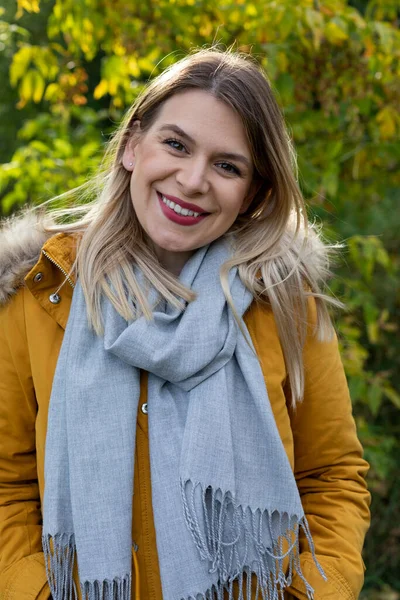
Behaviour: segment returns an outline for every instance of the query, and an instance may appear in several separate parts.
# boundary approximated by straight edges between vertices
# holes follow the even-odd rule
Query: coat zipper
[[[70,278],[67,272],[45,251],[43,249],[42,252],[46,257],[51,262],[63,273],[67,281],[68,281],[72,288],[75,288],[75,286],[73,282]]]

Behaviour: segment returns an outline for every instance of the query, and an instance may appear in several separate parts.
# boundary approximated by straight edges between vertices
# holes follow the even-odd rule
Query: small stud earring
[[[132,166],[134,164],[131,162],[130,161],[129,166]]]

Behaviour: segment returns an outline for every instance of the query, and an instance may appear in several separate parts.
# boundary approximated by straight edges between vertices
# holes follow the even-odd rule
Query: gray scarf
[[[251,576],[255,573],[262,599],[277,600],[295,571],[302,577],[309,599],[314,591],[302,575],[299,557],[299,532],[302,527],[315,554],[296,484],[276,426],[260,365],[249,337],[241,333],[223,294],[219,277],[220,267],[231,255],[226,241],[220,240],[197,251],[184,267],[179,280],[198,294],[182,311],[160,302],[155,309],[153,322],[142,317],[127,323],[105,299],[103,306],[105,337],[96,336],[88,327],[84,297],[79,281],[74,292],[70,314],[54,378],[49,413],[46,447],[43,541],[48,580],[54,600],[72,600],[77,596],[72,574],[76,553],[79,560],[79,579],[84,600],[131,600],[132,501],[136,422],[140,390],[140,369],[148,371],[148,408],[152,495],[157,546],[164,600],[223,599],[224,590],[231,592],[234,580],[250,599]],[[231,271],[229,283],[235,306],[241,318],[253,299],[241,282],[235,269]],[[289,569],[284,573],[284,558],[289,559]]]

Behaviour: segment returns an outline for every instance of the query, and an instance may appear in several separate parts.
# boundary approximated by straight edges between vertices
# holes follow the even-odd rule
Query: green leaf
[[[382,402],[383,396],[383,390],[378,383],[374,383],[368,387],[367,392],[367,403],[370,409],[373,416],[376,416],[378,413]]]
[[[373,25],[375,30],[379,34],[380,41],[385,52],[389,53],[393,51],[394,29],[387,23],[375,21]]]
[[[338,165],[333,160],[327,169],[322,176],[322,186],[326,193],[331,197],[335,197],[337,193],[339,182],[339,169]]]
[[[357,402],[363,402],[365,398],[366,390],[366,384],[363,378],[358,376],[353,376],[349,378],[349,388],[350,396],[354,405]]]
[[[400,394],[391,387],[389,386],[384,386],[383,391],[385,396],[391,401],[394,406],[400,410]]]
[[[283,106],[287,106],[293,102],[294,85],[294,81],[292,76],[286,73],[281,73],[278,77],[275,82],[281,98]]]
[[[68,157],[72,155],[73,153],[72,147],[70,143],[66,140],[58,138],[54,140],[54,147],[58,155],[62,157]]]
[[[297,23],[296,14],[294,10],[286,10],[284,7],[282,10],[282,17],[278,24],[278,28],[279,38],[283,41],[287,39],[294,29]]]
[[[379,332],[379,324],[378,320],[379,316],[379,311],[377,307],[368,302],[364,303],[364,316],[367,328],[368,337],[371,344],[376,344],[378,340]]]

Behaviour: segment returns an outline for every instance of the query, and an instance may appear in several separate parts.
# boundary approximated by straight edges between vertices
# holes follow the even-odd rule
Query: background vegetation
[[[364,598],[393,600],[400,599],[400,398],[399,391],[400,351],[397,318],[399,307],[399,254],[400,64],[399,5],[397,0],[222,0],[84,0],[3,0],[0,16],[0,70],[2,86],[0,105],[0,213],[5,217],[26,203],[39,203],[84,181],[95,169],[112,128],[145,82],[192,48],[217,41],[256,55],[267,71],[281,103],[298,151],[301,182],[313,217],[323,221],[329,239],[345,241],[346,248],[331,290],[347,303],[347,310],[336,318],[359,432],[371,467],[369,482],[373,495],[373,524],[364,550],[367,568]]]

